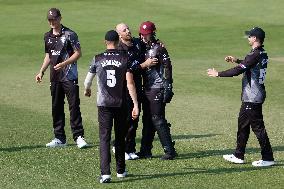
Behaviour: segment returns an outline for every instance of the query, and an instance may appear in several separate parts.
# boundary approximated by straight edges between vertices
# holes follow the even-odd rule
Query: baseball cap
[[[146,35],[152,33],[156,31],[156,28],[154,23],[150,21],[146,21],[146,22],[141,23],[139,31],[140,34]]]
[[[248,36],[254,36],[259,39],[263,41],[265,37],[265,33],[264,30],[259,27],[255,27],[253,28],[249,31],[245,31],[245,35]]]
[[[55,8],[53,8],[49,9],[49,11],[47,13],[47,19],[57,19],[57,18],[61,17],[61,14],[59,9]]]
[[[119,35],[118,34],[115,30],[112,30],[108,31],[105,35],[105,40],[108,41],[118,41],[119,39]]]

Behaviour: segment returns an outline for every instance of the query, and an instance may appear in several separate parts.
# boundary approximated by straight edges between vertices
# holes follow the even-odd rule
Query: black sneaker
[[[148,159],[153,157],[152,154],[153,153],[151,153],[137,152],[136,154],[139,158],[140,159]]]
[[[164,155],[159,159],[164,160],[172,160],[179,155],[177,153],[175,150],[174,153],[165,153],[165,155]]]
[[[175,153],[174,155],[172,154],[166,154],[164,155],[159,159],[164,160],[172,160],[176,157]]]

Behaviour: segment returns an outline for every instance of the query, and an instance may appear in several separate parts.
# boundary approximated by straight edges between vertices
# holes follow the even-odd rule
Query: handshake
[[[170,103],[171,100],[174,94],[172,91],[172,84],[167,80],[164,81],[164,86],[163,101],[165,103]]]

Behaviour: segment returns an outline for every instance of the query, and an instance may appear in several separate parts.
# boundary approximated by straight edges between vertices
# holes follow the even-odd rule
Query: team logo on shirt
[[[131,65],[132,66],[140,64],[139,63],[139,61],[135,60],[134,60]]]
[[[60,39],[63,44],[65,43],[66,39],[65,35],[64,37],[63,35]]]
[[[169,59],[168,55],[167,54],[163,54],[163,60],[165,60]]]

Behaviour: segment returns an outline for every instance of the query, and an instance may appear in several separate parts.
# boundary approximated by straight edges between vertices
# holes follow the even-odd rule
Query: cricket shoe
[[[134,152],[132,153],[127,154],[131,157],[131,160],[135,160],[140,158],[138,157],[140,156],[136,155]]]
[[[127,170],[126,172],[125,170],[122,174],[118,173],[117,174],[117,178],[123,178],[127,176],[128,174]]]
[[[127,153],[125,153],[125,160],[131,160],[131,156]]]
[[[81,149],[82,148],[89,146],[88,145],[83,137],[79,136],[76,140],[77,147]]]
[[[55,147],[63,147],[67,145],[66,141],[64,144],[61,140],[60,140],[56,138],[55,137],[52,141],[46,144],[46,147],[54,148]]]
[[[167,153],[165,154],[159,159],[164,160],[172,160],[177,156],[174,154],[169,154]]]
[[[252,162],[252,166],[257,167],[265,167],[275,165],[275,162],[273,161],[269,161],[260,160]]]
[[[136,154],[139,158],[140,159],[149,159],[153,157],[152,154],[153,153],[151,153],[137,152]]]
[[[125,153],[125,160],[134,160],[139,159],[139,156],[134,153]]]
[[[245,162],[245,161],[234,156],[236,155],[232,154],[226,154],[228,155],[223,155],[223,158],[227,161],[237,164],[244,164]]]
[[[110,183],[111,181],[111,175],[101,175],[100,180],[99,179],[100,183]]]

